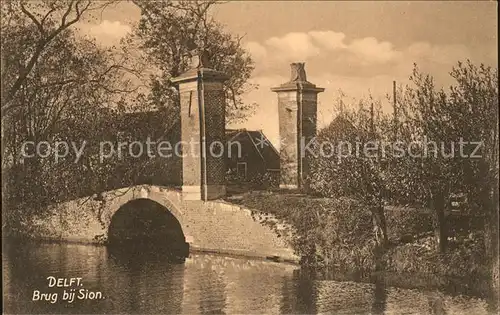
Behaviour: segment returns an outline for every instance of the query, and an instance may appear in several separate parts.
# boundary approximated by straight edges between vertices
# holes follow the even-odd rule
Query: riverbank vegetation
[[[420,209],[404,207],[385,207],[384,213],[387,223],[387,232],[388,240],[385,251],[381,253],[374,236],[372,213],[360,202],[353,199],[316,197],[278,192],[252,192],[244,194],[237,200],[231,200],[260,213],[273,213],[277,218],[292,224],[294,230],[288,240],[302,260],[302,264],[323,273],[339,270],[347,272],[354,272],[366,277],[377,271],[387,271],[402,274],[406,273],[464,278],[471,276],[487,278],[489,274],[485,260],[485,252],[482,235],[480,231],[466,235],[462,234],[451,239],[449,249],[444,256],[436,252],[436,240],[433,232],[435,219],[430,209]],[[290,231],[286,231],[282,236],[287,237]],[[273,227],[274,221],[269,223]]]
[[[243,198],[243,204],[257,210],[271,212],[295,225],[298,234],[292,242],[298,253],[306,257],[304,263],[329,268],[353,268],[363,272],[382,270],[460,277],[478,277],[488,279],[498,294],[498,70],[468,62],[456,64],[450,73],[456,82],[447,91],[436,88],[432,76],[420,72],[416,66],[410,78],[410,84],[398,90],[397,116],[385,115],[372,100],[362,101],[357,106],[345,107],[331,124],[319,132],[315,154],[311,153],[309,163],[311,170],[304,193],[324,198],[297,197],[274,195]],[[453,197],[461,194],[467,200],[459,204],[457,211],[452,211]],[[382,149],[379,145],[400,143],[403,150],[398,152],[392,147]],[[365,148],[371,144],[371,150],[354,151],[356,147]],[[326,148],[321,148],[322,143],[335,144]]]
[[[422,73],[415,65],[409,84],[399,89],[394,117],[386,116],[371,102],[360,102],[359,108],[341,113],[338,119],[320,133],[318,138],[336,143],[343,141],[364,145],[371,141],[394,144],[401,143],[405,151],[401,155],[392,147],[386,152],[368,155],[365,150],[359,155],[349,152],[337,152],[331,157],[321,157],[312,160],[311,192],[332,198],[353,197],[371,210],[375,232],[380,231],[383,236],[382,240],[377,239],[377,246],[385,258],[380,262],[397,271],[411,270],[444,274],[476,276],[489,270],[490,278],[498,289],[498,70],[481,65],[475,65],[468,61],[459,63],[449,72],[455,83],[446,90],[437,88],[431,75]],[[421,238],[411,230],[405,232],[412,241],[403,246],[392,248],[386,235],[391,228],[387,213],[380,210],[386,204],[397,206],[410,205],[415,209],[428,208],[432,214],[435,238],[427,236]],[[467,201],[459,205],[457,213],[451,211],[452,197],[458,194],[465,195]],[[340,153],[347,157],[337,159]]]

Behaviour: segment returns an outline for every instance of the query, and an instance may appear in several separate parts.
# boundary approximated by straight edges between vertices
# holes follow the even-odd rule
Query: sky
[[[421,70],[433,75],[439,85],[448,86],[453,83],[448,73],[458,60],[470,59],[474,62],[498,67],[497,28],[497,3],[493,1],[387,1],[348,1],[235,1],[217,5],[211,13],[214,18],[225,26],[227,31],[244,36],[242,42],[255,61],[255,69],[250,81],[259,87],[243,96],[246,102],[259,104],[256,111],[246,122],[228,127],[235,128],[260,129],[277,145],[278,139],[278,124],[277,95],[269,89],[289,81],[291,62],[305,62],[307,80],[326,90],[319,95],[318,116],[318,128],[326,126],[336,114],[336,104],[342,91],[346,106],[370,95],[382,102],[384,110],[388,111],[392,109],[385,96],[392,93],[392,81],[405,85],[415,62]],[[128,2],[121,2],[103,12],[101,18],[79,25],[82,30],[108,46],[116,43],[131,30],[140,18],[140,10]]]

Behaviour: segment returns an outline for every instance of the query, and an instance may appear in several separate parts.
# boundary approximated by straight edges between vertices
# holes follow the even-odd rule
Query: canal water
[[[270,262],[205,254],[193,254],[183,262],[172,261],[160,255],[114,255],[105,247],[65,244],[25,244],[6,248],[2,252],[3,276],[4,313],[11,314],[71,313],[90,314],[96,313],[119,314],[310,314],[314,313],[341,314],[489,314],[487,303],[482,299],[464,296],[453,296],[434,290],[411,290],[382,285],[347,281],[315,280],[305,276],[295,266]]]

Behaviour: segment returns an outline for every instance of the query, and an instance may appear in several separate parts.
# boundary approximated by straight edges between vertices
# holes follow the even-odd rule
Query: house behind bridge
[[[239,191],[251,189],[272,189],[279,188],[280,164],[280,154],[261,130],[233,129],[226,129],[226,134],[224,154],[226,158],[227,177],[226,175],[227,186],[229,191]],[[143,144],[147,140],[157,143],[164,141],[168,142],[175,150],[175,146],[180,140],[180,123],[174,119],[170,121],[162,111],[148,111],[119,114],[115,120],[117,124],[117,132],[116,141],[129,144],[137,141]],[[142,171],[136,171],[134,184],[147,184],[169,186],[180,186],[182,182],[182,158],[174,153],[170,157],[160,156],[153,150],[154,157],[144,156],[136,157],[130,156],[128,149],[123,152],[129,162],[124,164]]]
[[[291,63],[291,80],[271,90],[278,95],[280,137],[282,141],[279,153],[261,131],[225,129],[225,96],[222,83],[228,76],[200,64],[171,81],[179,86],[180,105],[161,110],[126,113],[105,108],[91,125],[97,130],[91,133],[83,132],[94,147],[86,149],[78,172],[74,172],[81,180],[76,197],[89,195],[103,191],[143,184],[181,188],[184,197],[199,200],[219,199],[233,186],[243,189],[275,188],[296,189],[305,187],[309,166],[302,143],[303,138],[307,142],[316,135],[317,94],[325,90],[307,81],[303,63]],[[212,155],[212,147],[226,149],[221,156]],[[101,151],[103,141],[107,142],[108,149],[111,153],[104,156]],[[66,178],[71,178],[73,167],[63,171]],[[236,141],[240,146],[228,146],[228,140]],[[241,150],[241,154],[234,154],[233,150]],[[168,155],[160,154],[166,150]]]
[[[253,189],[266,188],[279,188],[280,164],[280,158],[277,150],[261,130],[252,130],[242,129],[236,130],[226,129],[226,139],[228,156],[227,163],[228,174],[227,179],[228,189],[244,189],[249,188]],[[241,145],[241,152],[239,150],[238,144]]]

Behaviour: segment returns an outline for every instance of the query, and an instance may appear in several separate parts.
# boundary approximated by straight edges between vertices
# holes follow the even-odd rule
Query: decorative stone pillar
[[[224,156],[225,124],[225,94],[223,90],[223,83],[229,77],[221,72],[211,69],[205,51],[204,53],[193,55],[191,69],[178,77],[172,79],[172,82],[178,84],[180,96],[182,163],[182,195],[185,200],[208,200],[220,198],[226,194],[225,178],[226,168]]]
[[[307,153],[304,147],[316,136],[317,112],[317,94],[324,91],[324,88],[320,88],[313,84],[307,81],[304,63],[291,63],[291,80],[277,87],[270,89],[278,94],[279,127],[280,137],[280,188],[290,189],[303,188],[305,179],[308,172],[307,157]]]

